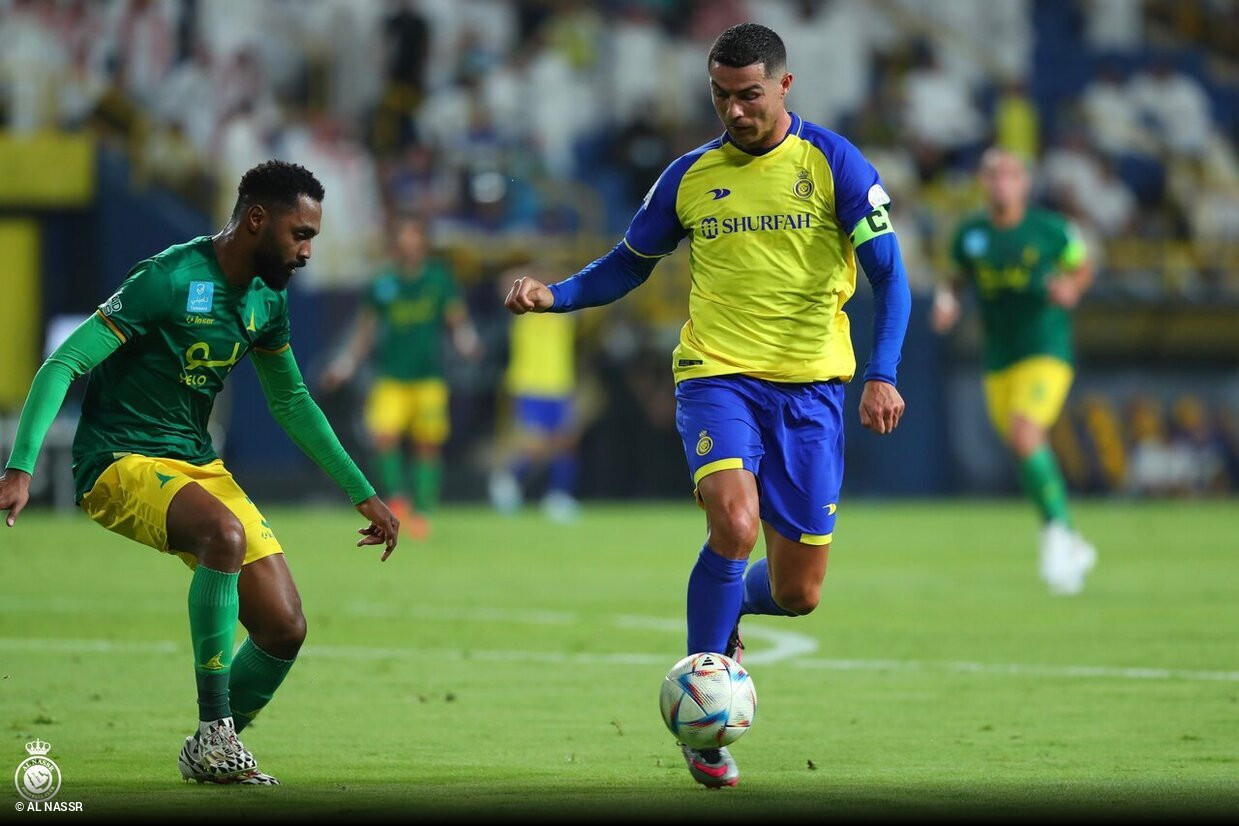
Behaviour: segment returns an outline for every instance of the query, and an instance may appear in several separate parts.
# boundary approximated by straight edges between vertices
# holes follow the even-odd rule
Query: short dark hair
[[[745,67],[759,62],[763,64],[766,78],[772,76],[775,72],[785,70],[787,61],[785,45],[779,35],[772,30],[759,24],[748,22],[732,26],[719,35],[711,47],[708,58],[708,64],[718,63],[725,66],[736,68]]]
[[[323,186],[310,171],[300,165],[278,160],[269,160],[250,169],[242,177],[238,187],[238,196],[233,212],[233,218],[239,217],[248,207],[259,204],[270,207],[293,208],[301,195],[305,195],[320,203],[326,195]]]

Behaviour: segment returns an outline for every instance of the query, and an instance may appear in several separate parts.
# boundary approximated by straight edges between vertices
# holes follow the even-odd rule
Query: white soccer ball
[[[717,748],[733,743],[746,732],[754,720],[756,709],[755,687],[749,674],[738,662],[721,654],[702,652],[685,657],[671,668],[662,683],[660,693],[660,708],[665,725],[679,741],[695,749]]]

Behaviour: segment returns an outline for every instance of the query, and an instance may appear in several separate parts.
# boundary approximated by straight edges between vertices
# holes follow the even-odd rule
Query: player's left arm
[[[880,434],[888,434],[896,428],[905,410],[905,404],[896,387],[898,366],[911,310],[911,296],[898,242],[892,228],[886,206],[882,205],[873,209],[858,223],[852,234],[857,256],[871,285],[874,298],[874,336],[870,359],[864,371],[860,415],[862,425]]]
[[[825,149],[835,180],[835,213],[841,225],[848,230],[853,249],[871,285],[874,298],[874,335],[870,358],[863,375],[864,386],[859,411],[861,424],[879,434],[888,434],[896,428],[905,410],[905,404],[896,387],[898,366],[911,309],[911,298],[906,272],[889,214],[890,200],[875,169],[850,142],[840,139],[826,145]]]
[[[1088,255],[1085,243],[1074,228],[1069,225],[1065,228],[1066,237],[1065,244],[1058,260],[1058,273],[1046,283],[1048,296],[1051,302],[1067,309],[1072,309],[1077,306],[1081,298],[1093,282],[1093,267]]]
[[[358,546],[382,544],[386,547],[381,559],[386,560],[397,544],[399,523],[375,492],[373,487],[341,444],[321,409],[310,395],[291,349],[286,345],[277,350],[255,349],[254,365],[271,414],[297,446],[334,480],[347,494],[358,511],[370,521],[370,526],[359,530],[363,538],[357,542]]]

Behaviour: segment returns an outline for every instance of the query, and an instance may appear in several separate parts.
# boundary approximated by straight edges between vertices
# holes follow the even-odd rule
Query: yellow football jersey
[[[675,380],[741,373],[777,382],[805,382],[852,378],[856,365],[844,306],[856,286],[855,244],[891,230],[885,206],[890,203],[876,171],[853,145],[840,136],[792,113],[791,129],[781,143],[758,155],[737,147],[726,134],[672,162],[651,189],[624,237],[628,248],[642,257],[668,256],[685,236],[689,237],[691,281],[688,318],[672,357]]]
[[[505,379],[506,388],[514,395],[552,398],[570,395],[575,387],[574,322],[571,315],[557,313],[530,313],[514,317],[510,337],[510,357]]]

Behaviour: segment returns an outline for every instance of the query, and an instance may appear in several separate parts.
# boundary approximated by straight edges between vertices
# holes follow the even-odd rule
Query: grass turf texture
[[[185,603],[188,575],[181,563],[108,533],[79,515],[28,511],[12,531],[0,526],[0,768],[20,763],[31,738],[48,740],[64,777],[57,801],[81,801],[90,816],[333,819],[375,817],[612,820],[673,818],[1039,818],[1068,814],[1095,819],[1224,815],[1239,806],[1239,556],[1234,503],[1090,503],[1078,507],[1078,522],[1099,548],[1100,562],[1081,597],[1050,597],[1036,577],[1035,521],[1023,503],[920,503],[854,503],[841,513],[821,607],[808,618],[746,618],[746,659],[760,698],[755,727],[732,748],[743,772],[740,787],[711,793],[693,784],[656,708],[659,680],[682,652],[684,583],[702,538],[702,516],[691,504],[590,506],[574,526],[551,525],[534,513],[506,519],[479,508],[445,508],[428,542],[404,541],[387,564],[351,544],[362,519],[346,508],[266,509],[302,591],[310,632],[306,651],[271,706],[243,738],[263,766],[286,784],[274,790],[182,784],[174,760],[196,717]],[[4,780],[0,820],[18,822],[16,791]],[[814,649],[763,663],[781,644]]]

